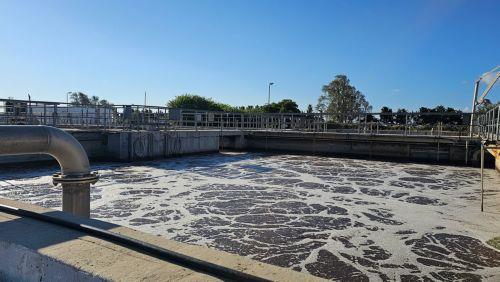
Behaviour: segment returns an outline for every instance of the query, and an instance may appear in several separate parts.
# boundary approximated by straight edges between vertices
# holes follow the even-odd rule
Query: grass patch
[[[487,241],[487,245],[488,244],[499,250],[500,250],[500,236],[498,237],[496,237]]]

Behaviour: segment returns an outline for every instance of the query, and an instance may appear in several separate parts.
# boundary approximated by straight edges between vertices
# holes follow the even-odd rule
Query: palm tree
[[[99,101],[99,97],[94,95],[91,97],[91,103],[94,105],[98,105]]]

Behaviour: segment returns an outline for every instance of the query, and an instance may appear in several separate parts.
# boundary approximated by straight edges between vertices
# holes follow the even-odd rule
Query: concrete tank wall
[[[435,162],[444,162],[464,164],[473,165],[478,165],[480,154],[479,140],[460,137],[417,136],[373,135],[334,133],[288,132],[272,132],[254,131],[244,132],[236,130],[197,130],[161,131],[113,131],[91,130],[67,130],[82,144],[90,159],[110,161],[130,161],[167,158],[173,156],[210,152],[216,152],[220,150],[244,150],[281,151],[295,153],[316,154],[349,155],[367,157]],[[50,160],[51,156],[39,155],[28,155],[24,156],[0,156],[0,163],[30,162],[42,160]],[[492,157],[487,153],[487,159]]]
[[[68,130],[82,145],[90,159],[96,160],[115,161],[130,161],[150,159],[156,159],[189,154],[212,152],[219,151],[220,136],[233,136],[228,146],[232,149],[243,149],[245,144],[243,135],[241,131],[200,130],[164,131],[112,131],[90,130]],[[41,154],[39,155],[5,156],[0,156],[0,163],[18,163],[38,161],[47,161],[52,160],[51,156]]]
[[[479,142],[474,140],[458,139],[439,137],[393,136],[375,136],[369,135],[306,133],[294,133],[288,132],[276,133],[254,132],[245,135],[247,149],[254,150],[296,152],[311,154],[347,155],[400,160],[409,160],[431,162],[443,162],[465,164],[467,158],[467,164],[479,164]]]
[[[163,158],[180,155],[207,152],[215,152],[219,150],[219,137],[218,132],[184,131],[173,131],[171,132],[120,132],[108,134],[107,151],[107,158],[110,159],[124,161]]]

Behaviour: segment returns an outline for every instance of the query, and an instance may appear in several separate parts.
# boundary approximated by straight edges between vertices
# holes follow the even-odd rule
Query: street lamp
[[[270,104],[270,100],[271,86],[274,85],[274,82],[270,82],[268,86],[268,104]]]

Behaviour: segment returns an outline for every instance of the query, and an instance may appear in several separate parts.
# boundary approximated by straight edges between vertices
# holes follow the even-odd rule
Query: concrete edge
[[[91,276],[88,277],[101,277],[107,280],[122,280],[126,274],[127,256],[139,257],[151,264],[150,268],[158,269],[164,271],[167,267],[173,272],[180,272],[169,278],[195,280],[213,280],[213,278],[203,274],[195,273],[176,265],[171,264],[106,241],[79,232],[78,242],[74,240],[36,250],[37,253],[57,261],[63,262],[67,265]],[[77,223],[103,228],[127,236],[199,259],[204,260],[274,281],[324,281],[323,279],[307,274],[260,262],[247,258],[202,246],[192,245],[178,242],[142,232],[129,228],[93,219],[80,218],[58,211],[38,206],[11,200],[0,198],[0,203],[40,213],[50,212],[50,215]],[[112,268],[98,268],[99,261],[109,254],[102,254],[98,256],[87,256],[85,252],[96,253],[95,246],[99,247],[99,252],[107,252],[106,249],[118,251],[123,256],[115,258],[119,267],[112,267],[113,271],[108,271]],[[74,249],[75,254],[84,254],[84,260],[68,255],[68,249]],[[65,229],[55,226],[50,228]],[[118,260],[125,260],[121,265]],[[156,276],[149,273],[149,278]],[[9,215],[10,219],[17,217]],[[2,225],[0,220],[0,231]]]

